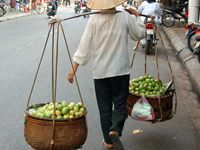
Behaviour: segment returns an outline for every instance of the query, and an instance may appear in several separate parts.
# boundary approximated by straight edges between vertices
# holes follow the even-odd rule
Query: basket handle
[[[27,108],[28,108],[30,101],[33,91],[36,81],[39,71],[43,57],[45,52],[49,37],[52,27],[51,25],[50,28],[51,29],[49,29],[47,37],[45,43],[41,57],[39,63],[36,73],[34,79],[31,90],[29,96],[27,104]]]

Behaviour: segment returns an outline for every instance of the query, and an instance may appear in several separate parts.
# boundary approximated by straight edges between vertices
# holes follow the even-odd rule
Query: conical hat
[[[94,10],[101,10],[110,9],[115,7],[125,2],[126,1],[128,0],[89,0],[87,4],[87,7]]]

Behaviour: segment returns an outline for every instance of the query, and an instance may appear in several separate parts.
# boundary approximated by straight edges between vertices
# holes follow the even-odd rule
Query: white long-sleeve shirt
[[[155,2],[151,3],[146,2],[148,1],[143,1],[140,7],[138,8],[138,12],[145,15],[149,15],[149,14],[155,17],[155,21],[158,23],[159,23],[159,19],[162,15],[162,10],[160,6],[160,3]],[[145,19],[145,17],[142,17],[143,22]]]
[[[131,16],[128,12],[118,12],[114,9],[115,10],[110,10],[99,14],[95,14],[91,16],[87,24],[79,45],[72,59],[80,65],[86,65],[92,56],[93,75],[94,79],[98,79],[117,76],[123,75],[130,74],[131,70],[129,59],[129,56],[127,48],[128,39],[128,35],[130,35],[130,38],[134,40],[140,40],[144,38],[146,30],[144,25],[140,18],[140,17]]]

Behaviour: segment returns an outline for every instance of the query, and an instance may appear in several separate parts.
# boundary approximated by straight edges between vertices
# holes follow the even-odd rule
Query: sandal
[[[102,142],[103,146],[108,150],[113,150],[113,147],[108,146],[108,145],[103,138]],[[113,144],[108,144],[111,145]]]
[[[114,150],[124,150],[123,144],[122,143],[119,138],[116,134],[111,134],[109,135],[111,140],[112,141]]]

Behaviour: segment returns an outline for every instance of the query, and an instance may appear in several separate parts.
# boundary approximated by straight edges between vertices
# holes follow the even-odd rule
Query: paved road
[[[1,44],[0,67],[0,87],[1,99],[0,111],[1,115],[0,132],[0,150],[27,150],[31,149],[24,139],[24,117],[23,117],[31,87],[47,35],[49,29],[47,16],[45,15],[35,15],[16,19],[0,23],[1,32],[0,37]],[[166,45],[174,73],[177,86],[178,100],[178,111],[176,116],[169,121],[161,123],[153,124],[145,122],[134,121],[129,117],[125,125],[122,139],[126,150],[153,150],[157,149],[168,150],[199,150],[199,134],[195,129],[186,110],[187,106],[184,102],[191,99],[197,100],[198,98],[192,90],[191,85],[185,72],[164,35],[162,33]],[[85,150],[102,150],[101,142],[102,138],[99,122],[99,119],[92,78],[91,61],[87,66],[78,68],[77,76],[82,95],[89,112],[87,116],[88,120],[88,126],[89,130],[87,140],[82,149]],[[64,43],[62,33],[59,37],[59,61],[58,76],[57,101],[65,100],[78,102],[80,100],[75,84],[72,85],[67,82],[67,74],[70,69],[69,59],[67,53]],[[34,90],[31,100],[31,104],[51,101],[51,37],[50,37]],[[71,54],[75,52],[88,19],[81,17],[76,19],[67,21],[62,23],[65,31]],[[158,46],[159,52],[159,68],[161,79],[165,82],[171,81],[169,68],[164,55],[160,41]],[[135,59],[131,78],[138,77],[144,73],[144,52],[140,48]],[[148,60],[147,71],[156,77],[157,74],[154,52],[146,59]],[[69,8],[59,7],[60,13],[64,18],[70,16],[74,15],[73,9]],[[132,48],[136,43],[129,40],[130,60],[133,53]],[[143,133],[135,135],[131,134],[134,129],[142,129]],[[195,106],[194,102],[189,104]]]

